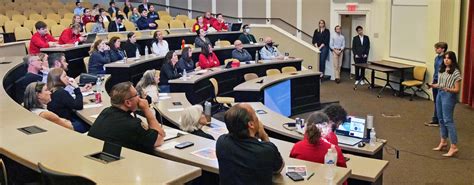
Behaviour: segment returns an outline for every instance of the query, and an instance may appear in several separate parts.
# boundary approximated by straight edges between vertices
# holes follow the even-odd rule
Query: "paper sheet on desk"
[[[172,98],[169,96],[159,96],[159,100],[164,100]]]
[[[185,109],[183,108],[171,108],[173,109],[168,109],[169,112],[177,112],[182,111]]]
[[[205,148],[201,149],[190,153],[192,154],[205,159],[210,160],[217,160],[216,152],[214,148]]]
[[[103,105],[99,103],[100,104],[91,103],[89,104],[85,104],[83,107],[84,109],[93,108],[101,107]]]
[[[96,115],[92,115],[89,117],[96,119],[98,118],[99,114],[94,114]]]
[[[85,96],[94,95],[94,91],[89,91],[87,92],[82,92],[82,96],[85,97]]]
[[[155,149],[161,151],[162,151],[174,148],[178,143],[179,145],[179,142],[173,141],[169,141],[167,142],[166,142],[162,145],[160,147],[156,147]]]
[[[164,140],[170,139],[168,138],[176,137],[178,133],[181,133],[183,135],[189,134],[187,133],[176,129],[166,128],[164,130],[166,134],[166,138],[165,136]]]

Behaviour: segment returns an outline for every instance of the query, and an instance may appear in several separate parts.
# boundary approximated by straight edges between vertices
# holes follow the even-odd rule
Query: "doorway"
[[[352,38],[357,35],[356,28],[357,26],[361,26],[365,29],[363,30],[366,31],[365,26],[366,28],[366,15],[348,14],[340,14],[340,24],[342,28],[342,34],[344,35],[345,39],[345,43],[344,57],[342,67],[345,70],[350,70],[353,75],[355,70],[352,65],[354,62],[353,63],[352,50]]]

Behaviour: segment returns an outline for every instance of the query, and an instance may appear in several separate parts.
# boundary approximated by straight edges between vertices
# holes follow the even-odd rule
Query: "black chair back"
[[[45,167],[40,163],[38,163],[38,166],[41,173],[42,183],[44,185],[95,185],[96,183],[86,178],[78,176],[67,174],[60,172],[54,171]]]

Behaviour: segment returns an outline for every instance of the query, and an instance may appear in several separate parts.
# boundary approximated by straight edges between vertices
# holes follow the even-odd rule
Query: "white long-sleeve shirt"
[[[169,50],[168,44],[166,40],[163,40],[157,44],[156,42],[153,42],[152,46],[152,50],[153,54],[157,55],[158,56],[165,56]]]

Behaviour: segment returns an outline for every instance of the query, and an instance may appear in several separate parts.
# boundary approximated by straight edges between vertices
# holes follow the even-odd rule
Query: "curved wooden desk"
[[[244,75],[247,73],[255,73],[259,76],[265,76],[268,69],[280,69],[287,66],[292,66],[299,70],[301,70],[302,59],[298,58],[293,59],[283,60],[263,60],[255,64],[243,64],[237,68],[226,69],[222,66],[214,68],[208,69],[204,72],[197,71],[189,74],[187,79],[182,78],[168,81],[170,82],[172,92],[185,92],[188,99],[192,104],[200,104],[212,97],[213,88],[209,80],[211,78],[215,78],[219,84],[219,96],[228,96],[233,97],[234,87],[244,82]]]
[[[294,144],[272,138],[270,139],[279,149],[286,165],[294,166],[303,165],[307,167],[309,173],[315,172],[315,176],[310,179],[310,181],[304,180],[306,181],[294,182],[285,175],[285,169],[279,175],[275,175],[273,179],[274,184],[322,184],[327,183],[324,178],[326,168],[322,164],[305,161],[292,158],[289,157],[289,151]],[[196,136],[195,140],[187,140],[184,138],[177,138],[180,139],[184,139],[178,142],[187,141],[191,141],[196,144],[186,150],[170,149],[162,151],[158,150],[159,155],[167,158],[203,168],[203,170],[209,171],[214,173],[218,173],[218,161],[206,160],[188,153],[204,148],[215,148],[216,141]],[[155,107],[165,119],[178,128],[181,121],[180,118],[181,112],[177,111],[169,111],[178,108],[184,108],[192,105],[186,100],[186,95],[183,93],[169,93],[166,99],[161,99],[159,103]],[[346,180],[351,174],[351,169],[345,168],[337,168],[337,174],[334,180],[334,184],[340,184]],[[207,126],[202,129],[212,135],[216,139],[222,134],[211,130],[213,129]],[[212,118],[212,124],[219,127],[226,128],[224,123],[216,119]],[[179,102],[183,105],[179,106],[173,105],[173,102]]]
[[[320,109],[320,72],[309,70],[299,71],[292,73],[285,73],[269,76],[265,76],[244,82],[234,87],[234,95],[236,102],[264,102],[264,91],[266,88],[288,80],[291,82],[291,88],[289,89],[291,96],[291,115],[295,115]]]
[[[103,141],[92,138],[64,128],[39,117],[23,108],[6,95],[4,88],[0,88],[0,93],[4,94],[0,98],[0,153],[5,156],[31,169],[38,171],[37,165],[39,162],[52,169],[89,178],[99,184],[182,184],[200,176],[201,170],[195,167],[155,157],[128,149],[123,148],[121,154],[124,158],[121,160],[106,164],[91,160],[83,156],[85,156],[102,150]],[[16,69],[22,62],[22,57],[7,57],[1,60],[13,61],[9,64],[2,64],[0,68],[1,85],[4,87],[10,85],[4,81],[12,73],[11,69]],[[17,129],[20,128],[33,125],[46,130],[46,132],[31,135],[27,135]]]
[[[381,184],[383,179],[383,172],[388,165],[388,161],[375,159],[344,153],[344,157],[349,157],[350,159],[347,163],[348,168],[352,170],[348,181],[354,181],[358,184],[368,184],[372,183],[377,184]],[[183,105],[179,106],[184,108],[192,105],[187,101],[184,93],[171,93],[166,96],[168,97],[162,99],[159,104],[157,104],[156,108],[167,121],[176,127],[178,127],[181,122],[180,117],[180,112],[174,112],[168,110],[178,107],[173,104],[173,102],[179,102]],[[270,138],[272,142],[276,145],[283,156],[285,161],[294,160],[293,158],[289,158],[290,152],[293,147],[293,143],[273,138]],[[280,116],[269,119],[271,117],[265,117],[259,116],[259,119],[266,125],[273,123],[290,122],[295,120]],[[222,133],[215,132],[217,129],[205,126],[203,130],[217,139]],[[212,123],[221,127],[226,128],[225,123],[212,118]]]
[[[69,65],[68,76],[75,77],[81,74],[86,72],[86,66],[84,64],[83,58],[89,56],[88,52],[92,44],[83,44],[77,46],[71,45],[48,48],[42,48],[40,52],[49,53],[55,53],[57,52],[64,53],[67,61]],[[168,42],[170,50],[180,50],[183,38],[187,44],[194,44],[194,40],[197,34],[193,33],[186,33],[184,34],[176,34],[164,36],[164,40]],[[234,32],[223,32],[209,33],[207,36],[210,40],[213,43],[219,40],[227,40],[232,43],[239,38],[239,35],[243,32],[238,31]],[[152,42],[152,30],[146,30],[142,31],[136,31],[143,34],[141,38],[137,38],[137,42],[140,46],[139,50],[141,55],[144,55],[145,51],[145,46],[148,46],[150,53]],[[128,31],[124,32],[114,32],[114,34],[122,35],[122,38],[127,38]],[[98,38],[106,39],[109,33],[105,33],[103,34],[98,34]],[[122,39],[123,44],[127,39]]]
[[[139,81],[143,74],[146,70],[155,69],[160,69],[164,61],[164,57],[160,56],[152,55],[142,56],[138,59],[134,58],[129,58],[125,63],[121,61],[108,64],[105,65],[106,71],[107,74],[111,74],[111,77],[109,81],[106,85],[106,89],[108,90],[114,85],[121,82],[128,81],[135,83]],[[233,45],[228,47],[224,47],[214,48],[213,50],[216,55],[219,59],[222,65],[224,64],[224,60],[232,57],[232,52],[235,48]],[[265,45],[261,44],[247,44],[243,47],[251,54],[255,55],[255,52],[260,49]],[[197,63],[199,55],[202,49],[198,48],[193,50],[193,60]],[[177,51],[180,56],[182,51]]]

